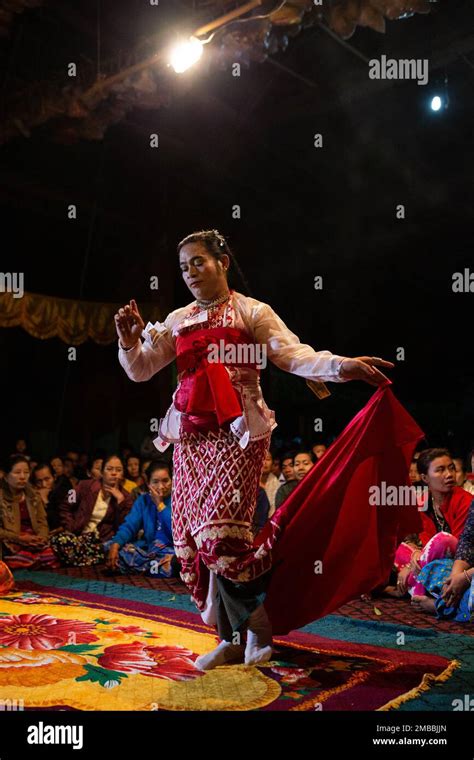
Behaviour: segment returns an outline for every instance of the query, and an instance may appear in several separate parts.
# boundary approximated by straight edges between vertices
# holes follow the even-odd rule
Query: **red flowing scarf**
[[[421,530],[421,521],[417,506],[375,506],[370,503],[373,486],[407,486],[409,465],[417,442],[425,436],[423,432],[393,394],[389,382],[375,392],[366,405],[354,418],[278,510],[256,538],[257,545],[264,543],[272,549],[273,565],[265,605],[276,634],[286,634],[332,612],[345,603],[387,581],[398,544],[407,534]]]

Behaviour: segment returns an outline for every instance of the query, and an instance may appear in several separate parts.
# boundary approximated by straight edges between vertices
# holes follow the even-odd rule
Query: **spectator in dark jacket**
[[[123,466],[119,456],[113,455],[104,459],[102,466],[102,476],[100,480],[94,479],[80,481],[77,486],[65,495],[60,505],[59,518],[63,532],[51,538],[51,544],[58,557],[63,564],[76,566],[97,564],[105,560],[103,544],[112,538],[130,510],[134,499],[119,485],[123,477]]]

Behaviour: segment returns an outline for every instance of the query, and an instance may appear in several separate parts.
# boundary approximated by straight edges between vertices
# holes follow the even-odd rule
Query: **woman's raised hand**
[[[144,328],[144,323],[137,306],[136,301],[132,299],[129,304],[119,309],[118,313],[114,315],[116,330],[121,344],[124,349],[129,349],[138,343],[142,332]]]

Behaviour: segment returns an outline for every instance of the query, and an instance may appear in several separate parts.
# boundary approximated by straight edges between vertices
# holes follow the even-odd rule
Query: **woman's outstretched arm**
[[[363,380],[373,385],[379,385],[387,381],[387,377],[375,367],[378,366],[392,368],[394,364],[379,358],[366,356],[354,358],[339,356],[326,350],[316,351],[309,345],[301,343],[298,337],[287,326],[268,304],[260,303],[254,307],[254,336],[258,342],[266,345],[268,358],[280,368],[289,372],[311,380],[338,382],[356,379]]]

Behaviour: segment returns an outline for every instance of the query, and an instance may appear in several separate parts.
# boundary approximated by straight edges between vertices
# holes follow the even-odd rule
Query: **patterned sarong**
[[[184,433],[180,442],[175,446],[173,457],[172,529],[176,554],[181,563],[181,575],[199,609],[204,610],[208,590],[209,570],[234,582],[250,581],[268,571],[272,563],[271,552],[259,553],[259,548],[254,546],[254,536],[252,529],[259,481],[266,452],[269,446],[270,436],[249,443],[245,449],[241,448],[233,432],[221,429],[216,433]]]

